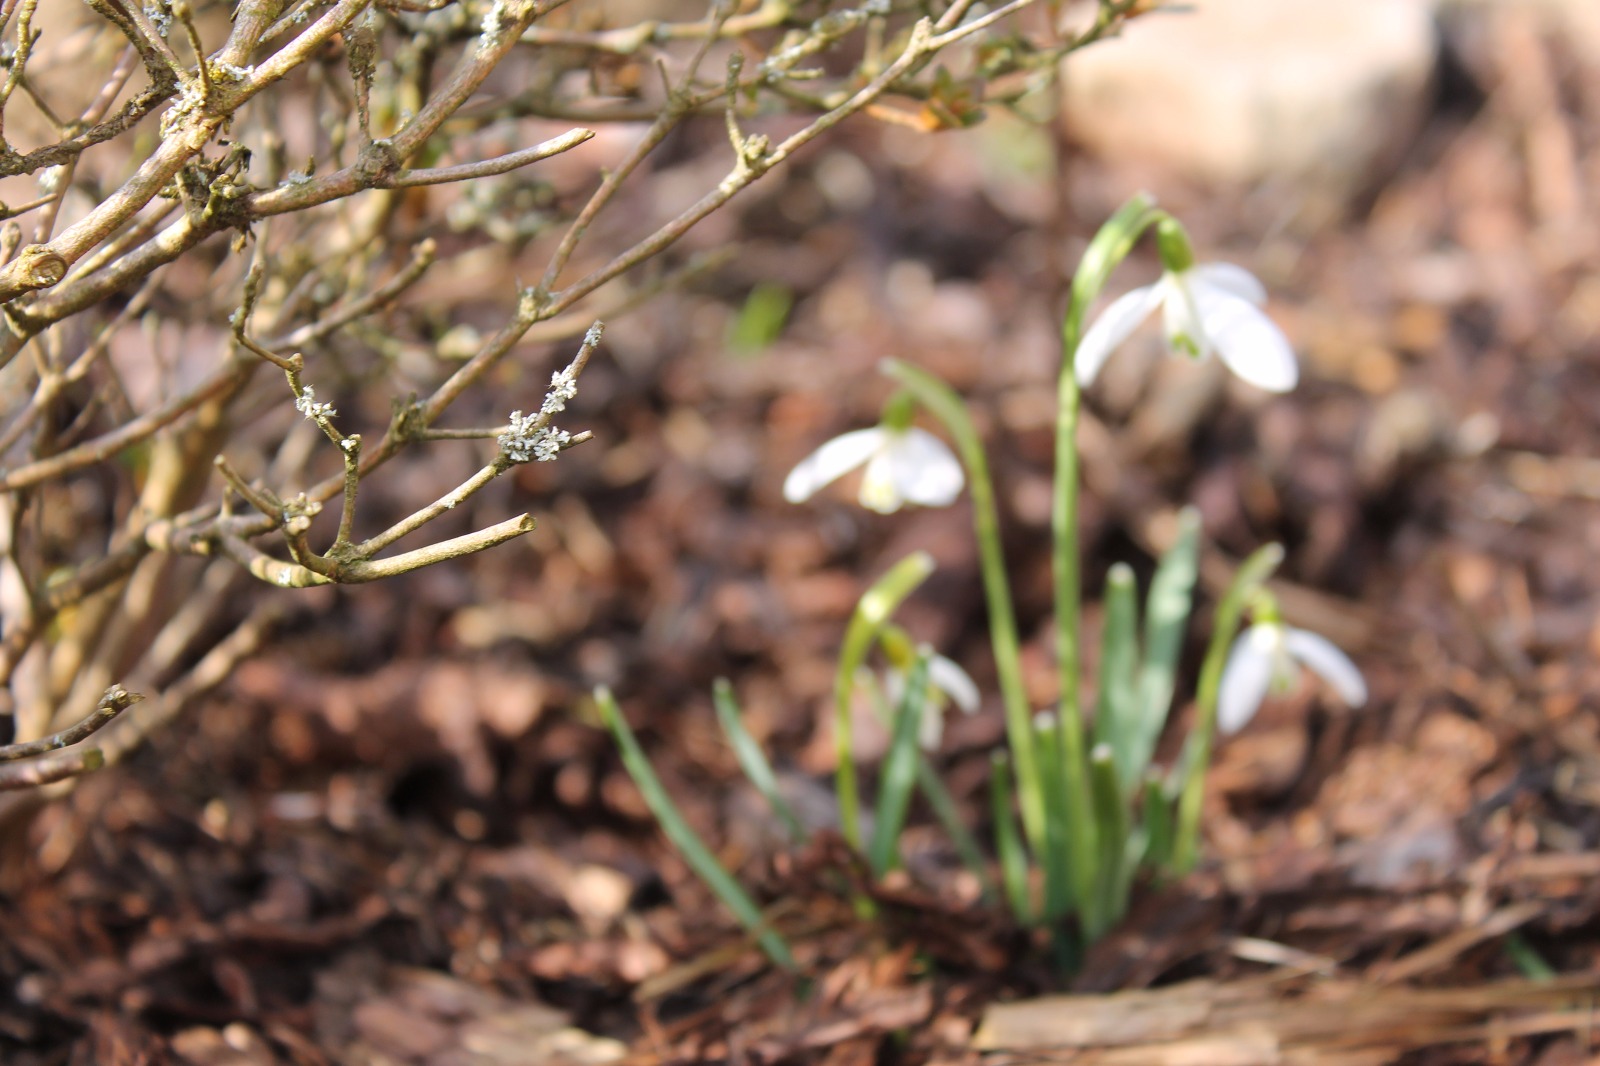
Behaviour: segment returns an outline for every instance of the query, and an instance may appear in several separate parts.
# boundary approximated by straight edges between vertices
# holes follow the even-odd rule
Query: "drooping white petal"
[[[918,724],[918,744],[924,751],[935,752],[941,747],[944,727],[944,709],[941,703],[930,699],[922,706],[922,717]]]
[[[1188,272],[1192,285],[1207,285],[1218,288],[1244,299],[1258,306],[1265,305],[1268,295],[1261,282],[1248,270],[1230,263],[1217,262],[1197,265]]]
[[[1284,641],[1288,653],[1328,683],[1341,700],[1350,707],[1359,707],[1365,704],[1368,694],[1366,685],[1360,671],[1349,657],[1329,640],[1314,632],[1286,627]]]
[[[1283,333],[1262,311],[1248,301],[1216,287],[1203,285],[1194,290],[1204,333],[1226,365],[1239,377],[1249,383],[1270,392],[1286,392],[1293,389],[1298,379],[1298,367],[1292,348]]]
[[[1123,343],[1139,325],[1147,318],[1161,298],[1162,290],[1159,283],[1134,289],[1112,302],[1091,325],[1082,337],[1075,356],[1074,369],[1080,385],[1086,386],[1091,383],[1112,351]]]
[[[1192,271],[1181,274],[1166,273],[1159,284],[1163,291],[1162,298],[1163,325],[1168,345],[1175,351],[1195,357],[1202,358],[1210,354],[1212,346],[1191,280]]]
[[[937,698],[931,690],[921,706],[922,716],[918,723],[918,745],[926,751],[936,751],[942,742],[943,726],[943,702]],[[886,703],[892,714],[898,714],[905,696],[907,678],[904,672],[891,666],[883,673],[883,692]],[[892,720],[886,724],[893,730]]]
[[[858,499],[862,506],[881,514],[892,514],[903,506],[905,499],[899,489],[899,483],[893,452],[886,446],[881,448],[872,456],[865,469],[860,487]]]
[[[788,502],[799,503],[808,499],[825,486],[851,470],[867,462],[880,451],[887,431],[880,426],[845,433],[828,441],[800,462],[788,475],[783,486],[783,495]]]
[[[925,506],[947,506],[955,500],[965,485],[961,464],[949,447],[932,433],[915,427],[911,427],[903,431],[891,434],[884,446],[882,454],[893,481],[895,495],[901,500]]]
[[[1254,625],[1236,639],[1223,670],[1218,695],[1216,725],[1220,734],[1231,734],[1243,728],[1254,717],[1270,686],[1282,649],[1282,626]]]
[[[973,714],[979,710],[981,697],[975,682],[957,663],[941,655],[934,655],[929,662],[929,681],[952,700],[964,713]]]

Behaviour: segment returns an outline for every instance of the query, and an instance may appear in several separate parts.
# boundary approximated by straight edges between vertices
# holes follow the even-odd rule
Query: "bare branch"
[[[142,695],[129,692],[117,684],[106,691],[94,712],[78,723],[49,736],[34,741],[0,746],[0,763],[29,759],[79,743],[100,730],[120,715],[123,711],[144,699]]]

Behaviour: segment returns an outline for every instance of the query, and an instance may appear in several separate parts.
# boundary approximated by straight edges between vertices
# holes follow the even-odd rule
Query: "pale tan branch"
[[[570,150],[592,138],[594,130],[575,129],[520,152],[475,164],[408,171],[399,167],[400,154],[393,144],[378,141],[364,149],[362,161],[321,178],[289,183],[248,197],[244,206],[246,217],[257,219],[298,211],[374,189],[389,189],[436,184],[507,172]]]
[[[144,699],[142,695],[130,692],[119,685],[114,685],[103,694],[94,712],[80,722],[51,735],[26,743],[0,745],[0,764],[38,757],[81,742],[97,732],[116,718],[125,710]]]
[[[237,383],[245,367],[237,361],[232,361],[191,391],[94,439],[0,475],[0,491],[13,491],[49,480],[102,461],[151,435]]]
[[[580,128],[531,148],[474,163],[453,166],[403,171],[393,179],[392,188],[405,188],[458,182],[507,173],[571,149],[593,138],[596,131]]]

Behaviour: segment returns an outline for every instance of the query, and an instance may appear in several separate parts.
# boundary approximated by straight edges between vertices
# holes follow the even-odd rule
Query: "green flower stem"
[[[621,712],[610,690],[602,686],[596,689],[594,696],[602,718],[618,744],[624,766],[668,838],[692,869],[754,937],[773,962],[787,970],[797,969],[796,961],[782,937],[768,926],[757,904],[725,869],[684,818],[660,781]]]
[[[1059,668],[1061,676],[1060,739],[1066,775],[1066,815],[1081,905],[1094,880],[1096,844],[1085,753],[1083,720],[1079,700],[1081,671],[1080,646],[1080,559],[1078,537],[1079,454],[1076,440],[1081,395],[1074,364],[1086,314],[1116,266],[1127,256],[1146,229],[1166,216],[1146,194],[1139,194],[1130,199],[1101,227],[1085,252],[1074,276],[1071,299],[1062,326],[1062,362],[1058,382],[1055,476],[1052,507],[1053,556]]]
[[[1190,735],[1180,767],[1182,778],[1173,844],[1172,868],[1179,876],[1193,869],[1198,853],[1198,838],[1206,769],[1209,763],[1215,736],[1217,703],[1223,669],[1238,628],[1244,606],[1282,561],[1285,552],[1280,544],[1268,544],[1259,549],[1243,562],[1217,608],[1211,640],[1203,664],[1198,687],[1198,719]]]
[[[974,524],[989,615],[992,645],[1005,713],[1008,739],[1015,765],[1024,834],[1034,854],[1043,854],[1046,847],[1047,810],[1020,662],[1020,644],[1004,559],[994,492],[981,440],[961,399],[948,385],[930,373],[898,360],[887,359],[880,365],[883,372],[911,391],[918,401],[944,425],[954,440],[967,475],[972,503]]]
[[[853,754],[851,706],[857,673],[864,663],[881,629],[901,602],[932,573],[935,566],[933,558],[927,552],[917,551],[903,558],[863,594],[849,623],[839,657],[835,683],[836,793],[840,811],[841,831],[852,849],[864,854],[860,820],[859,784]]]

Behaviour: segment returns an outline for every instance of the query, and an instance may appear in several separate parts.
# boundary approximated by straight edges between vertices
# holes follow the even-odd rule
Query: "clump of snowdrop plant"
[[[1041,712],[1029,706],[1022,680],[1019,637],[985,449],[960,397],[938,377],[905,362],[887,359],[881,369],[898,387],[877,427],[854,430],[823,444],[796,466],[783,485],[786,499],[799,504],[858,467],[866,467],[859,495],[862,506],[887,515],[907,504],[943,507],[969,491],[1007,740],[994,756],[991,790],[996,862],[986,859],[926,756],[940,741],[944,702],[975,710],[980,695],[965,670],[912,638],[892,621],[897,606],[933,572],[932,557],[916,551],[891,567],[862,597],[842,640],[833,696],[839,831],[879,878],[894,868],[911,795],[919,789],[990,897],[1002,897],[1019,921],[1051,929],[1069,957],[1121,919],[1137,875],[1181,876],[1196,864],[1204,777],[1216,735],[1243,728],[1267,696],[1292,684],[1303,664],[1351,707],[1365,703],[1366,688],[1356,665],[1324,637],[1286,625],[1264,584],[1283,557],[1279,545],[1266,545],[1244,560],[1217,605],[1194,699],[1198,711],[1180,758],[1167,767],[1152,758],[1172,707],[1198,572],[1200,525],[1197,511],[1185,509],[1141,603],[1132,568],[1120,563],[1109,570],[1094,708],[1081,707],[1077,422],[1081,392],[1115,348],[1159,306],[1170,348],[1192,359],[1217,354],[1238,377],[1266,391],[1285,392],[1297,382],[1297,363],[1287,339],[1262,311],[1266,293],[1249,272],[1228,264],[1197,265],[1182,225],[1139,195],[1102,226],[1079,264],[1062,330],[1051,534],[1061,705]],[[689,831],[640,757],[628,763],[675,842],[776,960],[788,965],[787,948],[763,922],[756,906]],[[804,831],[779,794],[767,758],[742,726],[730,684],[720,682],[714,702],[741,766],[798,840]],[[871,819],[863,813],[850,725],[862,694],[891,730]],[[1162,277],[1113,301],[1086,331],[1083,320],[1115,269],[1151,229],[1162,261]],[[607,693],[601,708],[627,753],[638,749]],[[919,408],[945,429],[955,448],[911,423]],[[887,664],[880,675],[865,666],[876,653]],[[1247,609],[1254,624],[1239,633]]]

